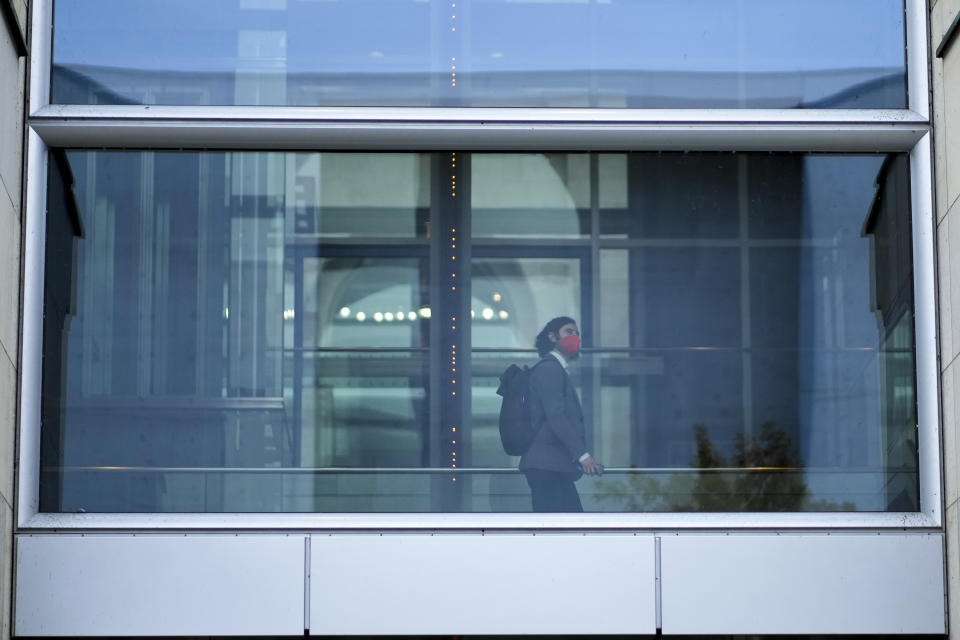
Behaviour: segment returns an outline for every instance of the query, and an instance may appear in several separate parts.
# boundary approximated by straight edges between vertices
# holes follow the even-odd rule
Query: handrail
[[[140,466],[65,466],[61,467],[44,467],[44,472],[125,472],[148,473],[216,473],[220,474],[239,473],[268,474],[346,474],[355,475],[378,474],[404,475],[427,474],[519,474],[521,470],[511,467],[386,467],[380,468],[372,467],[172,467]],[[672,468],[668,467],[635,468],[631,467],[606,467],[603,473],[624,475],[761,473],[826,473],[865,474],[892,473],[903,471],[914,473],[913,469],[882,468],[852,469],[824,467],[784,467],[758,466],[751,467]]]

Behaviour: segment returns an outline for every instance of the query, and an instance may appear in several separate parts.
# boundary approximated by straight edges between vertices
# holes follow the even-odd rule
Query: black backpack
[[[506,453],[510,455],[523,455],[529,448],[537,432],[533,423],[533,397],[530,387],[530,377],[533,370],[542,362],[542,360],[532,367],[510,365],[500,377],[500,384],[496,393],[503,397],[499,418],[499,427],[501,442]]]

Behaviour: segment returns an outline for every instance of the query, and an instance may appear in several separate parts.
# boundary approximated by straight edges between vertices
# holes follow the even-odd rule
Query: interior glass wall
[[[315,153],[70,151],[51,170],[47,248],[41,510],[59,512],[520,512],[532,509],[527,484],[499,443],[497,383],[507,365],[535,363],[534,336],[555,315],[573,316],[582,332],[583,353],[569,368],[584,410],[588,447],[607,472],[576,483],[586,511],[910,511],[918,509],[912,267],[908,160],[905,155],[674,153]]]
[[[644,0],[206,0],[199,3],[188,0],[57,0],[55,6],[53,97],[54,103],[220,105],[681,108],[906,108],[904,9],[903,0]]]

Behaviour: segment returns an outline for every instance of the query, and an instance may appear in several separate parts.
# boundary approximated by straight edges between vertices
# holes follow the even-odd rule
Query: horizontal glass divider
[[[501,246],[540,248],[545,246],[554,247],[560,246],[567,247],[592,247],[592,239],[586,236],[573,238],[569,237],[563,238],[540,235],[534,239],[528,236],[502,237],[491,236],[475,237],[471,239],[472,247],[503,247]]]
[[[17,532],[23,533],[65,531],[184,531],[276,531],[286,535],[290,530],[383,531],[415,531],[474,530],[478,532],[540,530],[597,532],[623,530],[706,530],[731,532],[755,530],[821,530],[835,534],[845,529],[868,530],[887,529],[900,534],[906,529],[941,531],[940,524],[929,514],[921,512],[672,512],[502,513],[454,513],[431,512],[409,513],[325,513],[303,512],[270,513],[35,513],[23,518]]]
[[[752,248],[831,248],[842,249],[843,245],[838,240],[830,238],[785,239],[769,238],[753,238],[739,239],[735,238],[697,239],[678,238],[674,239],[630,238],[617,238],[601,236],[598,240],[600,249],[614,248],[681,247],[715,247],[719,248],[730,247],[739,248],[743,247]]]
[[[478,107],[316,107],[208,105],[198,106],[166,105],[86,105],[52,104],[41,107],[30,114],[32,118],[68,119],[169,120],[199,121],[376,122],[427,122],[468,123],[512,122],[595,123],[679,123],[698,124],[721,123],[729,124],[776,123],[784,124],[815,123],[875,124],[880,123],[929,123],[928,119],[916,112],[906,109],[666,109]]]
[[[742,352],[836,353],[869,352],[881,351],[875,347],[841,347],[819,348],[779,347],[707,346],[690,346],[688,347],[581,347],[579,352],[595,354],[682,352],[707,351]],[[475,353],[516,353],[533,354],[536,350],[532,348],[514,348],[474,347],[469,350]],[[912,349],[884,349],[881,353],[913,353]]]
[[[303,475],[317,474],[368,475],[374,474],[395,475],[429,475],[436,474],[449,475],[472,474],[476,475],[519,474],[523,471],[515,467],[381,467],[167,467],[145,466],[70,466],[66,467],[44,467],[43,472],[87,473],[91,472],[114,473],[227,474],[280,474]],[[651,468],[605,467],[604,474],[635,475],[688,474],[785,473],[834,474],[859,474],[912,473],[915,471],[892,468],[855,468],[849,469],[829,467],[767,467]]]
[[[339,352],[346,353],[426,353],[431,351],[430,347],[284,347],[282,348],[267,348],[266,351],[271,352],[300,352],[335,353]],[[397,324],[401,324],[398,320]]]
[[[284,397],[213,397],[179,396],[166,396],[130,397],[115,396],[108,399],[100,398],[85,399],[72,404],[70,410],[75,411],[94,410],[98,411],[111,410],[150,409],[162,409],[167,408],[179,410],[244,411],[269,410],[282,410],[284,406]]]
[[[830,238],[783,239],[773,238],[745,238],[628,238],[601,234],[596,241],[599,249],[664,248],[803,248],[831,248],[842,249],[843,245],[838,240]],[[553,238],[545,239],[543,235],[537,237],[538,242],[532,242],[530,237],[516,237],[500,238],[493,236],[471,238],[473,247],[503,246],[536,248],[561,246],[592,247],[594,240],[588,237],[576,238]],[[620,213],[627,210],[623,208],[600,208],[601,218],[609,213]]]
[[[333,247],[378,246],[393,246],[429,247],[430,243],[429,238],[405,237],[380,237],[376,236],[352,237],[340,237],[322,234],[293,233],[287,236],[293,244],[314,247],[321,245],[325,248]]]
[[[855,123],[653,123],[467,121],[455,122],[419,121],[402,122],[370,121],[194,120],[92,118],[88,119],[40,117],[29,120],[31,128],[51,147],[85,149],[351,150],[405,151],[432,150],[479,151],[560,150],[619,151],[636,150],[689,151],[701,150],[786,151],[869,153],[908,151],[930,130],[928,124],[915,122]]]

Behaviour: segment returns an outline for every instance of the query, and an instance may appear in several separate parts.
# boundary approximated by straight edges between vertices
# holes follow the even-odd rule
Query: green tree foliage
[[[663,511],[720,512],[832,511],[856,509],[853,503],[836,504],[825,500],[811,500],[808,489],[804,481],[803,464],[788,433],[771,421],[762,424],[759,434],[752,436],[737,435],[733,458],[728,462],[711,441],[707,427],[699,424],[693,426],[696,451],[691,463],[692,472],[681,471],[659,474],[665,477],[663,481],[651,474],[635,473],[624,479],[603,480],[597,495],[600,501],[615,503],[626,511],[655,512]]]

